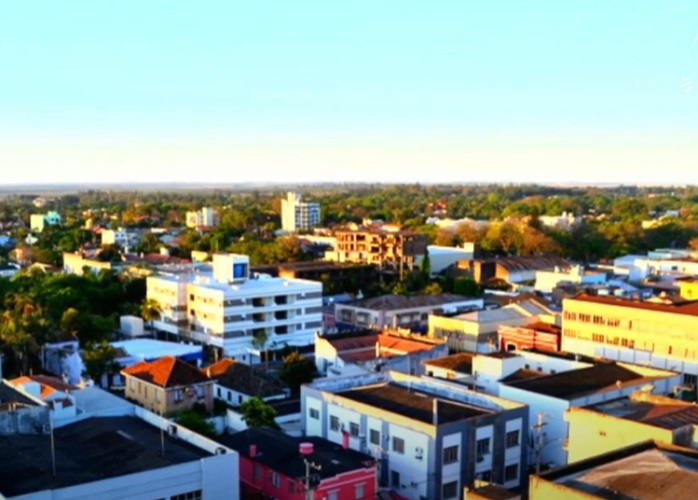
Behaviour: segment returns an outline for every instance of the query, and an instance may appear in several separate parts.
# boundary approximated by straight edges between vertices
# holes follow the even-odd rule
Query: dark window
[[[391,474],[390,475],[391,479],[390,482],[390,486],[393,488],[400,488],[400,473],[397,471],[391,470]]]
[[[339,421],[338,417],[334,416],[330,416],[330,429],[333,430],[339,430]]]
[[[490,440],[489,438],[485,438],[483,439],[477,440],[476,447],[478,457],[479,456],[485,455],[490,453]]]
[[[518,481],[518,464],[513,464],[511,465],[507,465],[505,468],[505,478],[504,478],[506,482],[514,481]]]
[[[443,499],[446,500],[454,498],[458,498],[458,481],[453,481],[448,483],[443,484],[443,488],[442,495]]]
[[[312,408],[309,410],[309,414],[310,418],[317,420],[319,419],[319,411],[316,409]]]
[[[353,437],[358,437],[359,435],[359,424],[355,423],[351,422],[353,423],[350,423],[350,435]]]
[[[405,444],[403,438],[393,437],[392,440],[392,450],[398,453],[404,454],[404,448]]]
[[[506,447],[509,448],[519,446],[519,430],[513,430],[515,431],[510,431],[506,433]]]
[[[450,446],[443,449],[443,464],[448,464],[453,463],[458,461],[458,446],[457,445],[453,446]]]
[[[380,443],[380,434],[379,430],[371,429],[369,433],[370,443],[372,444],[379,445]]]

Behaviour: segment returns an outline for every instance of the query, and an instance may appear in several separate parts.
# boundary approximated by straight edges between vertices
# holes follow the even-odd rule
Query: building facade
[[[510,487],[518,487],[525,478],[527,465],[525,447],[528,424],[528,411],[525,405],[470,391],[455,384],[393,372],[316,380],[313,384],[303,386],[301,392],[301,415],[303,428],[307,436],[319,436],[373,456],[380,464],[380,483],[409,500],[436,499],[459,499],[464,486],[472,485],[477,480],[490,481]]]
[[[220,216],[212,207],[204,207],[200,210],[196,211],[188,211],[185,216],[186,222],[186,226],[190,228],[207,227],[215,227],[219,222]]]
[[[652,302],[600,296],[580,295],[563,300],[562,331],[561,347],[563,351],[605,358],[678,371],[684,374],[684,383],[695,388],[698,382],[698,334],[695,329],[698,319],[698,302]]]
[[[376,228],[366,228],[355,230],[342,230],[336,232],[336,257],[339,262],[350,262],[365,263],[375,265],[380,271],[393,273],[401,277],[407,272],[415,270],[419,259],[425,255],[427,247],[426,238],[423,234],[402,230],[393,230],[380,227]]]
[[[249,256],[226,254],[214,254],[212,272],[200,272],[147,277],[147,296],[160,304],[162,311],[160,320],[154,322],[155,329],[184,338],[219,348],[224,355],[248,363],[259,360],[259,348],[253,348],[253,337],[263,335],[267,338],[266,349],[274,348],[279,349],[285,345],[294,346],[312,345],[315,332],[322,330],[322,284],[318,282],[261,276],[249,277]]]
[[[319,203],[313,202],[302,201],[301,195],[293,192],[288,192],[286,198],[281,200],[281,215],[282,229],[289,232],[306,231],[320,225],[320,219],[321,215]]]

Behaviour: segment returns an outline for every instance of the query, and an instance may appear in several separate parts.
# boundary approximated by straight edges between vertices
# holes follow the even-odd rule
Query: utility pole
[[[535,433],[534,443],[535,463],[535,470],[536,474],[540,474],[541,464],[541,456],[543,447],[545,446],[544,439],[543,429],[547,424],[544,420],[544,413],[540,411],[537,414],[537,423],[531,426]]]
[[[319,471],[321,470],[321,466],[304,458],[305,468],[306,468],[305,479],[305,484],[306,500],[313,500],[313,491],[310,484],[311,478],[311,469]]]

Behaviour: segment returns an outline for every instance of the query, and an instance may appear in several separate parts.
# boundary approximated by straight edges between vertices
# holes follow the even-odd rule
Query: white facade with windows
[[[115,230],[109,229],[104,229],[101,233],[101,245],[117,245],[121,247],[132,247],[139,243],[140,239],[140,234],[134,231],[129,231],[123,228],[119,228]]]
[[[316,435],[372,455],[380,462],[379,474],[381,483],[406,498],[415,500],[430,499],[459,499],[464,487],[473,485],[476,480],[486,480],[515,487],[520,485],[520,474],[513,476],[510,468],[509,481],[505,477],[506,466],[517,465],[516,471],[525,470],[527,459],[522,435],[507,442],[506,431],[527,429],[528,411],[525,405],[470,391],[457,384],[393,372],[318,380],[301,388],[301,415],[304,432],[309,436]]]
[[[219,254],[213,256],[213,271],[179,275],[147,277],[147,297],[158,302],[162,310],[161,320],[153,322],[155,329],[223,349],[223,355],[248,363],[260,359],[257,350],[252,347],[252,337],[263,332],[267,337],[267,349],[279,349],[285,345],[296,346],[313,345],[315,331],[322,331],[322,284],[314,281],[260,276],[251,278],[249,274],[249,257],[241,255]]]
[[[302,201],[300,194],[289,192],[286,199],[282,199],[281,204],[281,210],[282,228],[284,231],[293,232],[301,230],[308,230],[320,225],[320,207],[319,203]]]

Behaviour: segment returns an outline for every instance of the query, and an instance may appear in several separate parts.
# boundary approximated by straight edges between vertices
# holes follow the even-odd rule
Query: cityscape
[[[123,0],[117,4],[33,2],[0,7],[0,167],[0,500],[693,500],[698,481],[698,119],[693,83],[698,79],[698,1],[617,5],[604,2],[355,2],[333,5],[310,0],[248,4],[210,0],[198,3]]]

